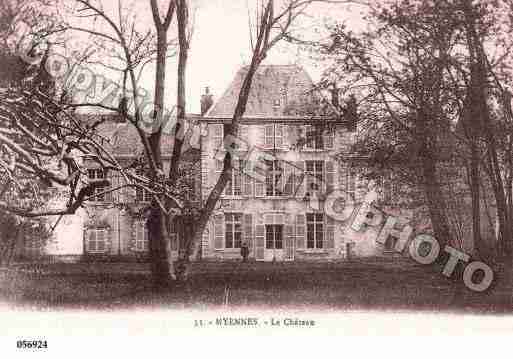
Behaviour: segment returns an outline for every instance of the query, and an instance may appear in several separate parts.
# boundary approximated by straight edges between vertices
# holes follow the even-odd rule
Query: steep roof
[[[96,114],[81,114],[77,116],[82,122],[89,122],[92,124],[100,120],[104,121],[97,126],[97,132],[103,139],[102,145],[105,146],[105,149],[116,156],[139,156],[144,154],[143,147],[136,129],[131,123],[125,122],[119,122],[114,115]],[[171,156],[174,143],[174,137],[164,131],[162,135],[162,156]],[[197,152],[190,147],[187,142],[184,142],[183,153],[189,152],[193,153]]]
[[[245,117],[274,117],[285,116],[285,112],[288,106],[294,103],[298,103],[310,96],[308,92],[311,88],[313,84],[312,80],[304,69],[296,65],[268,65],[264,66],[260,66],[254,77],[245,113]],[[249,67],[245,66],[238,71],[234,79],[225,92],[214,104],[211,109],[207,112],[206,117],[231,117],[234,111],[243,80],[248,71]]]

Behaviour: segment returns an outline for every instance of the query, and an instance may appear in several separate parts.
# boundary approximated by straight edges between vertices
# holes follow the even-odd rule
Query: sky
[[[224,93],[240,67],[249,63],[251,58],[250,39],[248,15],[254,16],[253,10],[260,0],[189,0],[192,8],[191,19],[194,25],[186,75],[187,112],[198,113],[200,109],[200,99],[205,87],[209,87],[214,96],[214,101]],[[361,22],[361,8],[338,5],[323,5],[309,7],[308,17],[300,17],[295,25],[309,38],[321,36],[312,25],[326,22],[345,21],[358,27]],[[297,64],[304,67],[314,80],[319,79],[323,66],[309,60],[307,55],[298,51],[294,46],[282,42],[269,53],[263,64]],[[172,107],[176,102],[176,79],[177,57],[167,59],[165,106]],[[137,27],[142,31],[153,28],[153,21],[148,0],[135,0],[132,10],[136,18]],[[153,93],[155,66],[150,65],[145,67],[140,84],[148,93]],[[106,10],[112,17],[117,15],[117,0],[102,0]],[[176,16],[169,31],[169,38],[176,37]],[[161,14],[165,12],[166,0],[160,0]],[[90,19],[80,20],[84,26],[91,27]],[[116,80],[117,75],[105,73],[106,77]],[[101,28],[101,24],[93,24],[96,30]],[[72,4],[74,0],[67,0]]]

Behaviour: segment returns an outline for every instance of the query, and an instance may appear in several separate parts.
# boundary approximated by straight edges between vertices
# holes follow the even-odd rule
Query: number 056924
[[[48,348],[48,344],[46,340],[18,340],[17,343],[17,348],[22,349],[46,349]]]

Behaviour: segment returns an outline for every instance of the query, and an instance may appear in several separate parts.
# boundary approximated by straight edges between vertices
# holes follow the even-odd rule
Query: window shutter
[[[247,174],[241,174],[242,179],[243,183],[243,195],[247,197],[252,197],[253,195],[253,181],[251,177]]]
[[[312,126],[308,125],[306,127],[305,125],[303,129],[304,133],[304,144],[303,148],[307,150],[312,150],[314,145],[312,138],[309,138],[309,134],[312,129]]]
[[[135,230],[136,228],[135,235],[135,240],[136,242],[140,240],[141,236],[141,226],[139,221],[136,221],[135,224]]]
[[[220,149],[223,142],[223,125],[221,124],[214,124],[213,127],[213,142],[216,150]]]
[[[252,248],[253,242],[252,238],[253,234],[252,219],[252,215],[250,214],[244,214],[243,217],[243,221],[244,239],[248,245],[248,248]]]
[[[257,127],[258,136],[257,139],[257,146],[261,148],[265,148],[265,126],[262,125]]]
[[[296,168],[294,169],[295,173],[296,198],[300,200],[302,200],[305,195],[306,178],[305,177],[305,165],[304,161],[299,161],[294,163]]]
[[[237,141],[238,151],[246,152],[250,149],[249,142],[249,125],[239,125],[238,128]],[[243,156],[239,157],[243,159]]]
[[[85,252],[88,253],[90,250],[90,242],[92,239],[93,234],[94,236],[94,231],[90,230],[87,230],[86,232],[84,244],[85,248]]]
[[[224,229],[224,216],[223,214],[219,214],[214,216],[214,248],[217,249],[223,249],[224,247],[224,236],[225,238]]]
[[[285,238],[284,237],[285,260],[286,260],[290,261],[294,259],[294,227],[292,224],[288,223],[284,226],[284,232]]]
[[[264,148],[267,149],[272,149],[274,145],[274,125],[265,125],[264,128]]]
[[[325,149],[330,150],[332,150],[334,147],[334,143],[335,133],[336,131],[337,130],[328,128],[327,131],[328,132],[324,134],[324,139]]]
[[[113,184],[113,176],[112,172],[108,171],[109,172],[105,171],[105,179],[109,180],[111,185],[103,187],[101,190],[101,192],[110,190],[112,188]],[[104,194],[105,200],[105,202],[112,202],[113,198],[112,196],[112,192],[108,192]]]
[[[335,169],[334,162],[330,161],[326,161],[325,164],[325,174],[326,188],[326,192],[329,193],[333,191],[334,190],[335,176]]]
[[[214,159],[215,163],[215,172],[219,174],[220,173],[222,172],[224,163],[222,160]]]
[[[335,247],[335,224],[333,218],[330,217],[325,215],[326,234],[325,238],[326,242],[325,248],[330,249],[334,249]]]
[[[275,126],[275,140],[276,148],[283,149],[284,145],[284,125],[278,124],[276,125]]]
[[[106,230],[102,229],[97,231],[97,250],[103,252],[107,251],[106,250],[106,245],[107,239]]]
[[[257,224],[255,227],[255,257],[257,261],[262,261],[264,260],[265,238],[265,225],[261,224]]]
[[[256,179],[255,180],[255,197],[264,197],[265,195],[265,182],[260,181]]]
[[[247,125],[239,125],[239,135],[238,137],[245,142],[248,140],[249,134],[249,126]]]
[[[292,141],[291,140],[291,134],[294,129],[292,126],[286,125],[282,125],[283,137],[283,149],[286,150],[290,150]]]
[[[305,247],[305,215],[303,214],[300,214],[296,215],[296,247],[299,249],[304,249]]]
[[[295,178],[294,177],[294,168],[290,163],[286,162],[282,162],[283,170],[284,195],[287,196],[292,196],[294,191]]]

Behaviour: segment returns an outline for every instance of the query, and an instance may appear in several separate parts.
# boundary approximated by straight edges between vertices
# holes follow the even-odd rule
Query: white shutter
[[[243,217],[243,223],[244,239],[248,245],[248,248],[252,248],[253,244],[253,232],[252,219],[252,215],[250,214],[244,214]]]
[[[255,193],[255,197],[264,197],[265,195],[265,182],[258,179],[255,179],[254,183]]]
[[[265,148],[265,126],[261,125],[260,125],[256,127],[257,133],[257,139],[256,143],[258,147],[263,148],[261,149]]]
[[[248,151],[250,147],[249,142],[249,125],[239,125],[238,137],[239,141],[243,142],[244,143],[240,149],[239,150],[244,152]]]
[[[306,238],[305,240],[306,232],[306,222],[305,215],[303,214],[297,214],[296,217],[296,247],[299,249],[304,249],[306,246]]]
[[[100,229],[102,230],[97,230],[97,240],[96,244],[97,246],[97,250],[100,252],[105,252],[106,248],[106,230],[104,229]],[[100,244],[101,242],[101,246]]]
[[[324,141],[325,149],[330,150],[332,150],[334,147],[335,136],[336,130],[335,128],[329,128],[325,131],[327,131],[324,135]]]
[[[308,138],[308,135],[311,130],[313,126],[307,125],[303,127],[304,135],[304,149],[308,150],[312,150],[314,148],[314,144],[311,138]]]
[[[284,147],[284,126],[280,124],[276,124],[275,127],[275,147],[279,149],[283,149]]]
[[[220,149],[223,142],[223,124],[214,124],[210,126],[212,126],[213,134],[213,143],[216,150]]]
[[[283,194],[286,196],[291,196],[293,195],[295,183],[294,168],[290,163],[284,161],[282,162],[283,170],[283,180],[284,187]]]
[[[264,128],[264,148],[267,149],[272,149],[274,146],[274,125],[265,125]]]
[[[242,173],[244,172],[242,171],[241,175],[241,179],[243,183],[242,186],[243,186],[242,191],[243,195],[247,197],[252,197],[253,195],[253,180],[250,175]]]
[[[136,251],[142,249],[140,248],[141,244],[142,235],[141,225],[140,221],[136,221],[135,224],[135,244],[134,248]]]
[[[335,169],[334,162],[330,161],[326,161],[325,164],[325,174],[326,192],[329,193],[333,191],[334,190],[335,176]]]
[[[335,247],[335,224],[333,218],[329,217],[330,216],[325,215],[325,225],[326,229],[325,240],[326,243],[325,248],[330,249],[334,249]]]
[[[219,249],[223,249],[224,247],[224,240],[225,236],[224,229],[225,231],[224,222],[224,214],[216,214],[218,215],[214,215],[214,248],[218,250]]]
[[[90,244],[91,238],[93,234],[94,231],[90,229],[88,230],[86,230],[85,235],[85,242],[84,240],[85,251],[87,254],[90,250]]]
[[[297,161],[295,164],[295,176],[296,196],[295,194],[296,199],[301,200],[304,198],[305,194],[306,181],[305,172],[305,162],[303,161]]]
[[[257,261],[263,261],[264,259],[265,247],[265,225],[261,224],[257,224],[255,227],[255,257]]]
[[[287,222],[284,227],[284,239],[285,259],[286,261],[290,261],[294,260],[294,227],[292,223],[290,223],[289,215],[288,217],[287,215]]]
[[[238,136],[241,140],[245,141],[248,139],[249,135],[249,126],[247,125],[239,125],[239,136]]]

